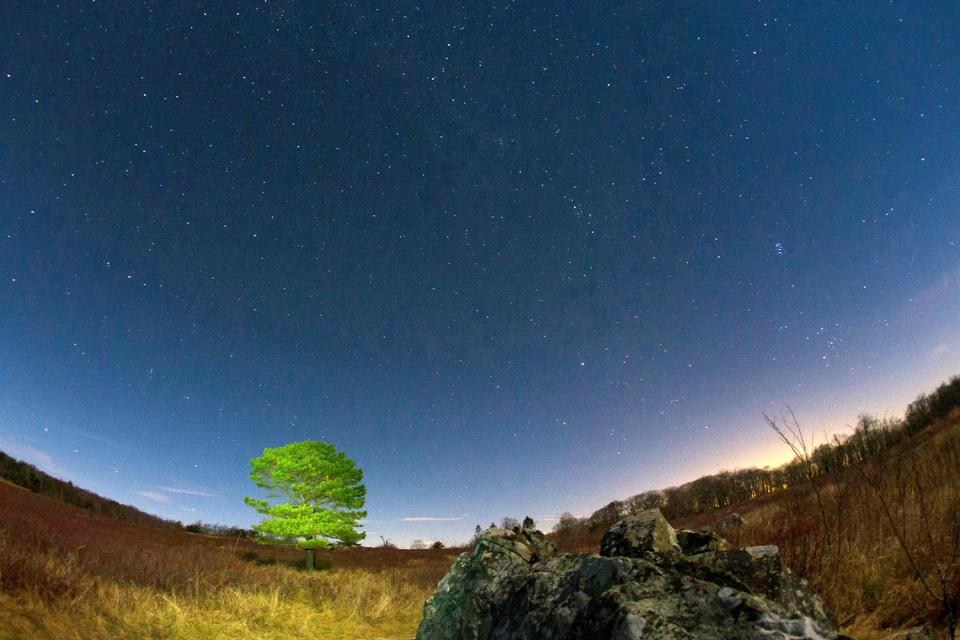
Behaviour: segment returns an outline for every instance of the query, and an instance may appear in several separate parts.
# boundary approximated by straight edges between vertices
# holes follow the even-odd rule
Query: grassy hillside
[[[39,494],[51,497],[67,504],[89,510],[119,520],[158,527],[182,527],[180,523],[166,520],[139,510],[131,506],[118,503],[76,486],[69,482],[54,477],[27,463],[15,459],[0,451],[0,478]]]
[[[262,546],[245,539],[189,533],[175,529],[148,527],[112,519],[0,482],[0,639],[69,638],[234,638],[321,639],[392,637],[409,638],[414,635],[424,603],[454,560],[458,550],[349,549],[321,554],[324,570],[308,573],[301,570],[302,552]]]
[[[745,509],[741,544],[777,544],[791,567],[811,580],[855,638],[884,638],[889,631],[930,623],[942,637],[954,637],[960,599],[960,410],[864,464],[818,478],[815,485],[789,490],[757,501]],[[820,512],[817,492],[824,507]]]
[[[0,640],[27,638],[409,638],[414,635],[424,603],[461,549],[413,550],[355,548],[321,553],[322,571],[303,572],[301,551],[259,545],[243,536],[198,535],[173,526],[152,526],[109,518],[93,510],[75,507],[0,479]],[[674,493],[687,515],[670,519],[675,527],[707,528],[727,513],[737,511],[745,518],[741,530],[729,535],[737,545],[777,544],[790,567],[811,580],[852,636],[864,640],[889,638],[898,630],[929,622],[937,637],[950,637],[960,598],[960,407],[941,401],[960,389],[959,378],[930,396],[917,399],[904,421],[872,426],[829,449],[820,448],[794,462],[785,475],[758,476],[763,482],[742,482],[749,474],[706,477]],[[553,536],[562,550],[596,553],[605,527],[573,518]],[[759,494],[739,503],[728,499],[744,487]],[[695,504],[708,505],[713,501],[724,508],[689,513]],[[657,492],[648,492],[643,499],[659,499]],[[782,484],[771,489],[770,478]]]
[[[897,444],[858,464],[815,475],[814,479],[725,508],[670,519],[674,528],[709,528],[723,516],[735,511],[745,519],[741,530],[727,536],[738,546],[773,544],[779,546],[789,567],[806,577],[823,596],[852,637],[862,640],[890,638],[900,630],[928,623],[936,638],[951,638],[951,616],[955,623],[960,606],[960,409],[955,409],[944,418],[935,419],[922,430],[897,440]],[[552,534],[562,550],[573,552],[596,552],[606,527],[592,527],[586,518]]]
[[[927,623],[934,634],[950,638],[956,637],[960,620],[960,376],[956,376],[929,394],[922,394],[906,408],[904,419],[881,420],[862,414],[853,433],[813,448],[791,412],[767,421],[798,456],[791,462],[777,469],[746,469],[705,476],[677,487],[651,491],[612,502],[582,520],[565,513],[552,534],[562,549],[579,552],[595,551],[604,532],[619,518],[646,508],[660,508],[675,527],[708,528],[727,513],[739,512],[745,519],[733,542],[741,545],[778,544],[790,568],[809,578],[856,638],[885,638],[902,629]]]

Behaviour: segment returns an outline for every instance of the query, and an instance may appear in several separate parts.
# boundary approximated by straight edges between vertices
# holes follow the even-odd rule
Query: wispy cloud
[[[462,515],[457,517],[404,517],[402,521],[426,521],[430,522],[439,521],[457,521],[465,519]]]
[[[165,503],[170,503],[170,498],[163,494],[151,491],[138,491],[137,493],[149,499],[160,502]]]
[[[938,360],[949,350],[951,345],[945,342],[937,345],[930,353],[930,360]]]
[[[944,274],[931,284],[920,290],[914,297],[914,303],[909,311],[914,314],[917,310],[925,310],[938,304],[942,303],[943,300],[950,299],[960,293],[960,267]]]
[[[173,493],[207,497],[222,497],[222,495],[204,491],[180,489],[169,487],[160,487],[161,491],[169,493]]]
[[[98,442],[116,447],[120,447],[120,443],[115,440],[75,427],[66,427],[60,426],[60,428],[68,432],[72,432],[84,437]]]
[[[564,514],[556,514],[554,515],[545,515],[535,519],[537,522],[546,521],[559,521]],[[590,514],[571,514],[575,518],[579,519],[583,519],[588,518]]]

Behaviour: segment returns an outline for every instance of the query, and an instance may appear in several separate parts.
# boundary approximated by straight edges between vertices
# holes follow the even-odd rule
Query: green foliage
[[[433,550],[441,550],[444,548],[444,544],[440,541],[436,541],[429,547]]]
[[[260,487],[268,490],[268,501],[245,497],[244,503],[268,517],[253,529],[266,538],[284,538],[294,540],[303,548],[330,548],[330,540],[354,545],[365,537],[365,533],[357,532],[357,520],[366,517],[366,512],[361,510],[365,502],[366,488],[362,483],[363,473],[343,452],[338,452],[333,445],[317,441],[306,441],[272,449],[267,448],[261,457],[252,459],[250,478]],[[286,500],[271,505],[269,498],[285,498]]]

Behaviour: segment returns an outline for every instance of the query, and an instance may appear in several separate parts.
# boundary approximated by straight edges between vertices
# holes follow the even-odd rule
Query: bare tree
[[[794,454],[804,474],[815,494],[828,549],[834,550],[827,517],[820,489],[816,480],[816,469],[810,454],[810,446],[807,441],[795,415],[788,405],[786,413],[781,413],[779,422],[774,418],[769,417],[766,413],[762,414],[767,424],[790,449]]]

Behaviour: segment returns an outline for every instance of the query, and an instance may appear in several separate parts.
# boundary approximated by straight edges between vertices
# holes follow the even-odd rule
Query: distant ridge
[[[0,451],[0,477],[12,483],[35,493],[47,496],[73,506],[89,510],[121,521],[162,528],[183,528],[182,523],[168,520],[146,513],[130,505],[125,505],[75,486],[70,482],[56,478],[25,462],[20,461]]]
[[[594,512],[588,518],[578,519],[568,513],[561,515],[561,530],[586,526],[590,531],[603,532],[622,517],[653,508],[660,509],[668,521],[720,511],[790,487],[806,486],[809,482],[804,462],[796,458],[782,466],[772,469],[749,468],[706,475],[678,486],[644,492],[621,500],[614,500]],[[960,410],[960,375],[956,375],[928,394],[922,393],[907,407],[903,418],[881,420],[863,413],[852,433],[820,444],[808,452],[812,470],[817,477],[836,473],[845,468],[866,462]]]

